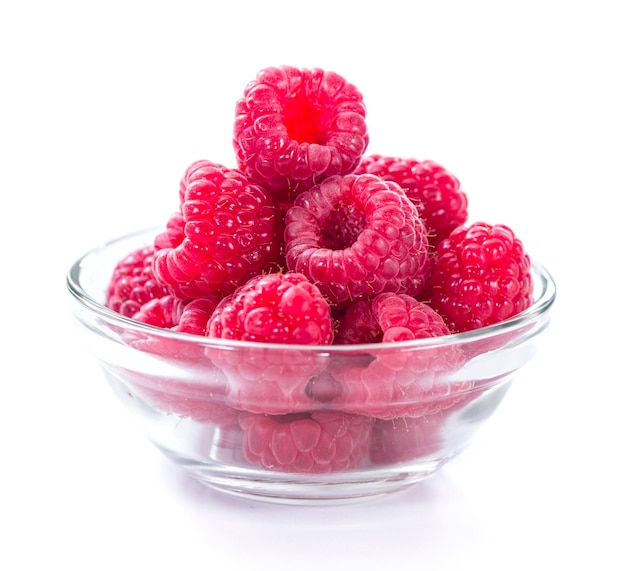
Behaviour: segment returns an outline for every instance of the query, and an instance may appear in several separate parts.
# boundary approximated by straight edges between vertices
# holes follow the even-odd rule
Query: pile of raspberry
[[[230,167],[205,159],[192,162],[180,178],[175,207],[152,244],[132,252],[117,265],[107,291],[106,306],[134,320],[183,333],[230,340],[315,346],[394,343],[466,332],[503,321],[526,309],[533,302],[529,257],[519,239],[507,225],[468,221],[468,199],[456,176],[435,161],[367,153],[369,139],[363,95],[353,84],[332,71],[281,66],[264,69],[246,86],[235,107],[232,143],[235,153]],[[438,350],[412,361],[410,352],[385,351],[377,358],[356,358],[326,367],[311,359],[276,361],[278,353],[266,362],[256,358],[253,372],[244,359],[219,354],[208,356],[224,377],[222,389],[205,394],[188,394],[179,405],[162,378],[156,388],[143,378],[141,385],[161,409],[203,421],[227,422],[241,432],[246,460],[267,470],[314,473],[351,469],[366,462],[406,461],[406,455],[431,453],[444,414],[461,405],[468,386],[436,386],[433,375],[460,367],[464,357],[455,350]]]

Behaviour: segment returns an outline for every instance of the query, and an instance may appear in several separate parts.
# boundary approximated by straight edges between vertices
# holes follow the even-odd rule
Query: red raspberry
[[[227,379],[225,403],[237,410],[263,414],[280,415],[320,409],[323,403],[316,394],[312,394],[309,389],[310,379],[315,377],[323,368],[323,358],[305,351],[283,351],[279,353],[266,351],[267,349],[249,347],[235,352],[215,351],[210,353],[211,358],[222,371]]]
[[[209,296],[192,300],[182,300],[170,294],[161,298],[151,300],[142,306],[140,310],[132,318],[156,327],[173,331],[201,336],[206,336],[208,321],[219,301],[216,296]],[[180,338],[147,331],[141,331],[130,329],[123,333],[124,341],[135,349],[153,354],[176,362],[178,366],[191,366],[195,367],[208,360],[205,354],[205,347]],[[210,362],[209,368],[214,368]]]
[[[233,294],[222,300],[213,314],[208,325],[208,334],[213,337],[261,342],[323,345],[332,343],[333,335],[333,325],[329,305],[316,286],[311,283],[305,276],[297,273],[274,273],[253,277]]]
[[[460,402],[473,383],[451,381],[447,377],[462,366],[465,361],[463,353],[456,347],[434,345],[417,351],[409,349],[402,351],[392,347],[378,350],[375,355],[355,354],[352,360],[346,358],[342,366],[333,366],[329,372],[341,388],[335,392],[339,395],[327,404],[348,413],[363,415],[379,419],[390,419],[402,417],[417,417],[447,409]]]
[[[152,270],[152,261],[155,250],[153,246],[146,246],[131,253],[118,262],[114,270],[107,289],[105,303],[107,307],[127,317],[133,317],[146,302],[162,297],[168,293],[166,288],[157,282]]]
[[[173,295],[169,294],[160,298],[156,298],[144,303],[136,313],[131,317],[135,320],[161,328],[170,329],[177,325],[183,310],[184,302]]]
[[[198,298],[186,303],[183,309],[178,322],[173,328],[176,331],[204,336],[207,335],[208,322],[216,308],[220,300],[217,296],[207,296],[202,298]]]
[[[370,298],[379,293],[386,291],[416,295],[424,285],[430,262],[426,232],[418,213],[404,192],[397,184],[372,175],[348,175],[332,177],[298,196],[293,206],[287,211],[285,236],[287,268],[304,274],[319,287],[323,294],[334,304],[345,305],[353,301]]]
[[[242,173],[209,161],[197,161],[189,167],[183,178],[184,198],[181,209],[184,226],[184,238],[177,244],[181,234],[178,227],[180,220],[176,214],[171,221],[171,229],[160,236],[155,246],[164,244],[169,239],[172,245],[155,250],[153,266],[155,277],[180,298],[196,298],[209,294],[223,296],[231,293],[251,277],[260,273],[275,270],[283,263],[283,214],[271,195],[261,187],[250,183]]]
[[[239,167],[255,182],[266,186],[279,196],[281,202],[290,204],[297,193],[314,185],[329,176],[348,173],[354,170],[366,148],[369,140],[365,120],[366,111],[359,91],[338,74],[320,69],[300,69],[288,66],[264,68],[247,86],[241,99],[237,102],[233,141]]]
[[[135,331],[131,329],[123,333],[125,342],[135,349],[157,355],[173,366],[180,367],[192,367],[202,381],[186,381],[120,369],[119,376],[153,406],[163,412],[191,418],[197,422],[230,423],[236,419],[236,412],[224,404],[226,381],[223,373],[206,357],[204,346],[197,346],[185,340],[145,331]],[[179,332],[204,336],[208,320],[219,300],[214,295],[186,302],[170,294],[145,303],[135,315],[133,319],[161,328]]]
[[[334,344],[342,345],[345,344],[358,344],[377,343],[382,342],[382,331],[372,311],[372,300],[360,300],[350,304],[344,312],[336,318],[337,327],[334,338]]]
[[[333,324],[328,303],[316,287],[300,273],[258,275],[220,303],[208,323],[208,335],[214,337],[269,343],[329,345],[333,338]],[[209,353],[215,363],[222,368],[229,380],[227,399],[232,406],[248,411],[280,414],[311,409],[321,405],[307,393],[308,380],[320,371],[326,360],[324,353],[290,347],[270,349],[261,343],[239,347],[236,352],[216,348]]]
[[[532,304],[532,290],[531,263],[522,243],[507,226],[499,224],[491,225],[480,221],[457,229],[437,247],[430,285],[432,307],[443,316],[453,332],[468,331],[500,322],[521,312]]]
[[[170,329],[180,332],[206,336],[208,321],[220,300],[215,296],[208,296],[191,300],[182,300],[171,294],[168,294],[160,298],[148,301],[131,317],[135,320],[161,328]]]
[[[407,417],[388,420],[376,420],[373,427],[370,451],[370,459],[373,464],[380,465],[386,465],[413,461],[417,459],[438,454],[444,446],[444,441],[442,432],[444,420],[449,416],[449,412],[447,410],[414,418]]]
[[[335,344],[403,341],[430,337],[434,337],[451,334],[442,317],[427,305],[405,294],[382,293],[370,301],[354,302],[338,320],[338,328],[335,338]]]
[[[416,206],[427,228],[430,242],[434,246],[449,235],[453,229],[466,222],[468,215],[467,209],[468,203],[466,194],[461,190],[459,180],[442,166],[430,160],[424,161],[376,154],[363,158],[354,173],[370,173],[399,184]]]
[[[241,414],[239,421],[244,433],[244,455],[249,462],[260,466],[266,470],[293,473],[321,474],[344,471],[357,467],[364,461],[368,451],[372,423],[372,419],[331,411],[314,411],[316,412],[279,416],[252,414]]]
[[[382,342],[393,342],[427,338],[449,335],[450,331],[441,316],[429,306],[405,294],[398,294],[384,293],[377,296],[372,303],[372,311],[383,332]]]
[[[334,406],[348,412],[386,419],[408,416],[416,417],[448,408],[458,402],[463,391],[470,387],[467,383],[454,384],[447,380],[447,375],[458,369],[465,361],[465,357],[458,347],[434,344],[416,349],[408,346],[399,351],[396,347],[381,347],[369,355],[360,351],[353,356],[346,354],[340,363],[334,363],[326,373],[323,388],[330,387],[335,393],[328,401]],[[335,343],[394,342],[447,336],[451,333],[442,318],[430,307],[406,294],[381,293],[369,301],[355,302],[339,320]],[[338,387],[329,382],[328,376],[332,377]],[[352,322],[354,314],[358,319]]]

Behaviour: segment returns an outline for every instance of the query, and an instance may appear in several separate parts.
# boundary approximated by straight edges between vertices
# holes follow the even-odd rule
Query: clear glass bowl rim
[[[472,342],[525,326],[547,313],[556,299],[556,284],[550,272],[539,262],[531,258],[531,269],[533,276],[535,292],[539,291],[533,304],[522,312],[502,322],[471,331],[432,338],[395,342],[346,345],[306,345],[267,343],[221,339],[178,332],[146,324],[124,316],[105,306],[86,291],[81,284],[81,274],[86,261],[119,243],[156,235],[163,228],[152,227],[119,236],[87,251],[73,263],[66,275],[66,285],[73,299],[84,309],[96,315],[111,325],[167,339],[174,339],[184,343],[226,348],[230,350],[250,348],[278,351],[292,350],[320,352],[332,354],[348,353],[358,351],[413,350]]]

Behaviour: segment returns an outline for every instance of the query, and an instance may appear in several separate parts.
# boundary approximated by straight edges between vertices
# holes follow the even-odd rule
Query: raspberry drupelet
[[[308,277],[335,306],[347,305],[360,299],[368,299],[382,292],[404,293],[415,295],[423,288],[430,265],[429,247],[426,230],[415,207],[397,183],[382,180],[378,176],[365,174],[331,177],[300,195],[286,214],[285,242],[287,267]]]
[[[462,332],[476,329],[500,322],[521,312],[532,304],[532,288],[531,263],[522,243],[510,228],[501,224],[492,225],[482,222],[476,222],[470,225],[457,228],[437,247],[429,288],[432,307],[443,316],[452,332]]]
[[[239,168],[255,182],[264,185],[277,195],[282,203],[290,204],[297,194],[331,175],[352,173],[368,145],[369,138],[365,121],[366,110],[360,91],[337,73],[320,69],[303,69],[289,66],[263,68],[247,86],[236,106],[233,142]]]
[[[415,159],[374,154],[362,158],[355,172],[359,174],[366,173],[374,174],[386,180],[391,180],[399,184],[416,206],[427,228],[430,242],[434,246],[449,235],[452,230],[468,220],[468,199],[457,178],[441,165],[431,160],[419,161]]]
[[[231,293],[253,276],[278,269],[284,265],[283,242],[284,214],[271,194],[260,186],[251,183],[241,172],[207,160],[193,162],[185,173],[181,183],[181,211],[171,217],[166,230],[156,238],[153,265],[155,277],[174,294],[183,299],[203,297],[209,294],[222,297]]]

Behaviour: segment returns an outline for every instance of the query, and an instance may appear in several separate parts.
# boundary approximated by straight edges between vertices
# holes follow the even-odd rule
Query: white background
[[[0,6],[0,280],[2,311],[0,450],[0,569],[289,569],[404,568],[456,569],[551,568],[624,569],[625,453],[624,295],[625,91],[625,21],[618,1],[432,2],[185,2],[9,2]],[[230,499],[197,484],[168,463],[136,429],[81,346],[69,316],[64,279],[68,267],[84,251],[118,235],[165,222],[176,205],[178,180],[188,163],[203,157],[233,165],[231,138],[234,102],[259,69],[282,64],[333,69],[360,88],[368,108],[370,151],[438,161],[457,175],[470,199],[470,219],[510,224],[531,253],[552,271],[559,289],[552,325],[534,362],[521,372],[502,405],[471,447],[433,479],[386,499],[350,507],[294,508]]]

